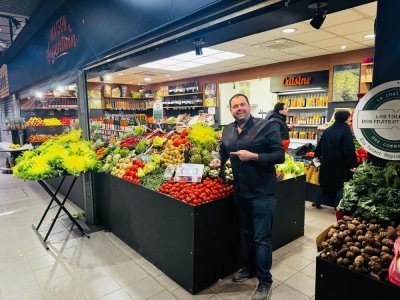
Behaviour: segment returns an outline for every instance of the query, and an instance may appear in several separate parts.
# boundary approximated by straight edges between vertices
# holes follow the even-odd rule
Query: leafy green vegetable
[[[368,163],[362,164],[355,172],[352,180],[346,183],[344,187],[344,193],[343,198],[338,207],[346,213],[353,216],[360,216],[364,218],[376,218],[382,221],[391,221],[400,222],[400,162],[388,162],[384,168],[374,166]]]
[[[151,173],[142,177],[140,180],[141,184],[142,185],[147,188],[153,190],[158,190],[160,186],[164,183],[163,176],[165,168],[157,168]]]

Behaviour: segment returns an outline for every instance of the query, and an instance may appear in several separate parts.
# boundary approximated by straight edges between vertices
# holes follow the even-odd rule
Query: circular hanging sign
[[[359,102],[354,112],[353,119],[353,130],[356,137],[359,142],[367,151],[375,156],[388,160],[400,160],[400,81],[392,81],[380,85],[374,88],[365,95]]]

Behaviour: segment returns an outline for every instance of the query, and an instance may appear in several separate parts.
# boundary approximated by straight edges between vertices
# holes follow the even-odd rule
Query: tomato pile
[[[123,177],[124,180],[138,184],[140,183],[140,180],[137,174],[139,168],[144,168],[145,164],[142,162],[136,159],[133,159],[132,162],[132,167],[128,168],[125,173]]]
[[[164,184],[160,187],[158,191],[164,194],[170,195],[172,197],[181,201],[189,203],[193,205],[197,205],[203,203],[212,201],[233,195],[233,186],[225,182],[220,178],[214,179],[206,178],[202,183],[198,183],[178,182],[170,181]]]

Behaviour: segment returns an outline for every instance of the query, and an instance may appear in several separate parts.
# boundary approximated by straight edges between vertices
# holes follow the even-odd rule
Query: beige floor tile
[[[158,275],[160,276],[155,277],[155,280],[159,282],[167,291],[173,291],[181,287],[180,285],[175,282],[165,274]]]
[[[294,268],[289,267],[284,264],[280,262],[274,262],[271,269],[272,276],[281,282],[283,282],[287,280],[290,277],[297,273],[297,270],[293,269]]]
[[[293,255],[296,253],[289,252],[289,253],[279,258],[277,261],[297,271],[299,271],[308,265],[312,263],[312,260],[302,257],[298,255]]]
[[[133,299],[125,290],[121,289],[120,289],[116,291],[115,291],[100,298],[98,299],[105,300],[129,300]]]
[[[103,278],[93,281],[82,286],[81,287],[91,299],[98,299],[106,295],[121,289],[121,287],[115,280],[110,277],[103,277]]]
[[[273,260],[276,260],[284,255],[286,255],[290,251],[282,247],[274,251],[273,252],[272,256]]]
[[[163,291],[162,293],[155,295],[147,299],[152,300],[175,300],[177,299],[174,295],[167,291]]]
[[[78,287],[71,289],[58,294],[54,296],[48,297],[45,299],[52,300],[88,300],[90,299],[88,295],[86,294],[84,290]]]
[[[78,286],[71,275],[64,275],[66,276],[62,276],[55,278],[49,278],[44,282],[39,282],[42,292],[47,298],[51,297],[56,296],[59,294],[64,294],[68,291],[77,287]]]
[[[307,300],[311,297],[306,296],[308,295],[303,294],[295,289],[292,288],[285,284],[281,284],[281,285],[272,291],[272,300]]]
[[[293,288],[310,297],[314,296],[315,290],[315,279],[308,276],[302,273],[297,273],[291,277],[287,280],[286,279],[285,284]]]
[[[309,260],[314,261],[316,258],[318,252],[317,251],[316,246],[313,247],[302,244],[290,252],[291,253],[294,255],[298,255]]]
[[[307,266],[303,269],[301,270],[301,274],[302,273],[310,277],[315,279],[316,266],[316,262],[314,260],[314,262]]]
[[[148,299],[149,298],[164,291],[165,289],[156,281],[152,278],[148,277],[146,278],[136,282],[133,284],[124,288],[128,294],[136,300]]]

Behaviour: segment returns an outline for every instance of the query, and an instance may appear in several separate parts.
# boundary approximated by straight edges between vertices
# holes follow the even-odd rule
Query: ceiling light
[[[144,80],[147,82],[149,82],[153,80],[149,77],[145,77]]]
[[[178,64],[175,66],[187,68],[191,68],[198,67],[204,65],[204,64],[193,62],[183,62]]]
[[[104,76],[104,79],[107,80],[111,80],[112,78],[112,76],[107,74],[107,75]]]
[[[244,56],[245,55],[231,52],[225,52],[209,48],[202,48],[203,55],[200,57],[195,55],[192,51],[174,56],[164,59],[140,65],[138,66],[141,67],[156,69],[159,69],[171,71],[179,71],[200,66],[202,65],[216,63],[222,61]]]
[[[342,45],[341,47],[340,45],[341,50],[344,50],[348,47],[346,45]]]
[[[168,74],[164,75],[167,77],[171,77],[172,76]]]
[[[35,93],[35,97],[40,98],[42,98],[44,96],[43,92],[37,91]]]
[[[215,54],[209,57],[211,57],[212,58],[226,60],[232,59],[234,58],[238,58],[243,56],[245,55],[231,52],[223,52],[221,53]]]
[[[143,84],[139,82],[136,84],[141,85]]]
[[[365,37],[363,38],[368,39],[374,39],[375,38],[375,34],[368,34],[363,36]]]
[[[56,89],[56,91],[61,92],[63,92],[65,88],[62,86],[57,86]]]
[[[122,76],[126,75],[123,73],[118,73],[117,75]]]
[[[193,62],[204,64],[209,64],[216,63],[221,61],[221,59],[212,58],[210,57],[204,56],[193,60]]]
[[[292,33],[296,31],[296,29],[294,28],[285,28],[287,29],[283,29],[282,32],[285,33]]]

